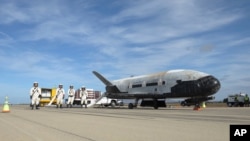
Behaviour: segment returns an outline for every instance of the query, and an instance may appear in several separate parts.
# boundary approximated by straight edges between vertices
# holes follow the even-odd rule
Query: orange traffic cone
[[[5,100],[4,106],[2,112],[5,113],[9,113],[10,111],[8,100],[8,97],[6,95]]]
[[[195,105],[193,109],[194,110],[198,111],[201,110],[200,106],[199,105]]]

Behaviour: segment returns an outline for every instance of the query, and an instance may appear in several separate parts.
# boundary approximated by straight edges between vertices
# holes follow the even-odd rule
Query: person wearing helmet
[[[70,88],[68,90],[68,96],[67,107],[71,106],[69,107],[72,108],[73,103],[74,99],[75,91],[72,84],[71,86],[70,84]]]
[[[58,109],[58,107],[62,108],[63,101],[65,93],[64,88],[63,90],[63,85],[61,84],[59,84],[59,86],[56,91],[57,106]]]
[[[30,90],[30,95],[31,103],[31,107],[32,111],[35,105],[37,110],[38,108],[39,110],[39,104],[41,96],[41,88],[38,87],[38,82],[34,82],[33,85],[33,86]]]
[[[87,98],[88,94],[86,89],[85,86],[82,86],[80,92],[81,102],[81,106],[82,108],[84,103],[85,107],[86,109],[87,107]]]

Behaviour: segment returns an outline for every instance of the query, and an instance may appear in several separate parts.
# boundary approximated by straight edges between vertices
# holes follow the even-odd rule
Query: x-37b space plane
[[[218,79],[211,75],[202,72],[191,70],[171,70],[169,71],[161,72],[147,75],[137,76],[122,79],[111,81],[108,80],[96,71],[93,71],[96,77],[98,77],[106,86],[106,90],[105,94],[107,98],[126,99],[135,99],[135,103],[129,103],[128,108],[132,109],[138,105],[138,101],[141,100],[141,106],[151,106],[157,109],[160,107],[166,107],[165,99],[170,98],[186,98],[187,101],[192,101],[198,104],[205,101],[212,99],[212,95],[216,93],[220,88],[220,83]]]

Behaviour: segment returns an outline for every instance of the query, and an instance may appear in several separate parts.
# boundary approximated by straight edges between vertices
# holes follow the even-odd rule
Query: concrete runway
[[[108,108],[69,108],[57,109],[54,107],[43,107],[39,110],[32,110],[26,105],[15,105],[10,107],[11,113],[0,113],[0,137],[2,141],[55,141],[154,141],[220,141],[229,141],[229,124],[250,124],[250,107],[236,108],[207,108],[200,111],[193,111],[192,108],[162,108],[155,110],[152,108],[139,108],[135,109],[119,108],[114,109]]]

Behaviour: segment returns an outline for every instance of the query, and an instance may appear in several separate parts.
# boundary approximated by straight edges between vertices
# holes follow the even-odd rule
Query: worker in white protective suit
[[[84,103],[85,107],[86,109],[87,107],[87,98],[88,94],[86,89],[85,86],[82,86],[80,92],[81,102],[81,106],[82,108]]]
[[[41,96],[41,88],[38,87],[38,82],[34,82],[33,85],[34,86],[30,89],[30,93],[31,105],[30,104],[32,111],[34,108],[35,105],[37,110],[38,108],[39,110],[39,104]]]
[[[56,91],[57,106],[58,109],[58,107],[62,108],[63,101],[65,93],[64,88],[63,90],[63,85],[61,84],[59,84],[59,86]]]
[[[67,107],[73,108],[72,107],[74,100],[75,91],[72,84],[71,86],[70,84],[70,88],[68,90],[68,96]]]

